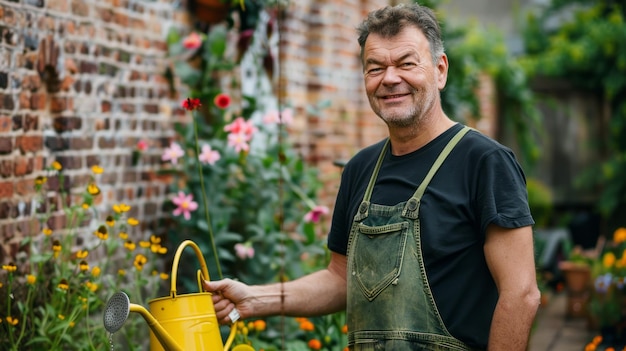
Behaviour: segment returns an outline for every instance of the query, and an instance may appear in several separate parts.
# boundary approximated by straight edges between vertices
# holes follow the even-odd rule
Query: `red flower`
[[[230,96],[224,93],[221,93],[216,96],[214,100],[214,104],[219,108],[221,109],[225,109],[230,105],[231,101],[231,100]]]
[[[198,109],[201,106],[200,99],[196,98],[188,98],[183,101],[182,106],[184,109],[190,111]]]

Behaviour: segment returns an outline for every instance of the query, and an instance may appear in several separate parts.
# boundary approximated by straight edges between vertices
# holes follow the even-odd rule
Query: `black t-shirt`
[[[528,205],[524,174],[511,150],[472,129],[459,142],[441,166],[425,191],[420,204],[420,218],[422,250],[429,283],[443,321],[451,334],[472,346],[486,347],[491,320],[497,299],[497,290],[486,264],[483,249],[487,225],[492,224],[507,228],[516,228],[534,224]],[[409,199],[418,187],[445,145],[464,126],[457,124],[423,147],[407,155],[393,156],[388,149],[373,190],[371,203],[392,206]],[[384,140],[360,151],[347,163],[343,173],[334,211],[328,242],[329,250],[346,255],[349,232],[354,216],[361,201],[380,152],[384,144]]]

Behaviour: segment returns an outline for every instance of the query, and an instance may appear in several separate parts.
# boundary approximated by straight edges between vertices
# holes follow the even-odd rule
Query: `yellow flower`
[[[54,240],[52,245],[52,249],[54,253],[54,257],[56,258],[59,256],[61,249],[62,251],[62,246],[59,240]]]
[[[62,170],[63,167],[62,166],[60,162],[56,161],[54,161],[51,166],[52,166],[52,168],[58,171]]]
[[[15,272],[17,270],[17,266],[12,262],[10,262],[10,263],[6,265],[2,265],[2,269],[3,269],[9,272]]]
[[[88,203],[84,203],[80,206],[82,206],[82,208],[86,210],[90,208],[90,205]]]
[[[130,240],[129,240],[124,243],[124,247],[130,251],[134,251],[136,247],[136,244]]]
[[[108,226],[113,227],[115,224],[115,220],[112,216],[108,215],[110,216],[107,216],[105,221],[107,225],[110,225]]]
[[[42,233],[47,236],[49,236],[53,233],[52,230],[46,227],[42,229]]]
[[[147,259],[144,255],[140,254],[139,254],[135,257],[134,264],[135,268],[140,271],[144,268],[143,267],[147,261]]]
[[[95,174],[99,174],[103,173],[103,168],[97,165],[95,165],[91,167],[92,172]]]
[[[128,239],[128,235],[127,233],[122,231],[122,232],[119,233],[119,238],[123,240],[127,240]]]
[[[83,271],[88,271],[89,269],[90,268],[88,263],[84,260],[82,260],[79,265],[80,270]]]
[[[93,277],[98,277],[100,275],[101,271],[101,269],[97,266],[95,266],[92,270],[91,274],[92,274]]]
[[[88,193],[94,196],[96,196],[100,194],[100,190],[98,186],[94,183],[90,183],[87,188]]]
[[[10,316],[6,317],[6,321],[11,325],[14,326],[18,324],[19,320],[16,318],[14,318]]]
[[[119,269],[118,271],[118,275],[123,276],[127,275],[126,274],[126,271],[123,269]]]
[[[163,254],[167,253],[167,248],[160,245],[161,240],[162,239],[153,235],[150,238],[151,245],[150,246],[152,252],[155,253]]]
[[[616,260],[616,259],[615,255],[611,252],[608,252],[604,254],[602,261],[605,268],[611,268],[614,264]]]
[[[69,324],[70,328],[73,328],[75,326],[75,322],[73,321],[72,320]]]
[[[37,279],[36,276],[32,275],[33,274],[28,274],[27,277],[27,283],[31,285],[34,285]]]
[[[0,282],[0,288],[4,287],[3,286],[2,282]]]
[[[47,177],[43,176],[39,176],[35,178],[35,185],[40,186],[46,183],[47,181]]]
[[[616,229],[613,236],[613,241],[616,243],[620,243],[626,241],[626,228],[622,227],[621,227],[617,229]]]
[[[139,224],[139,221],[136,219],[132,217],[131,217],[127,219],[127,223],[132,226],[135,226]]]
[[[57,286],[59,289],[67,291],[69,288],[69,284],[67,280],[66,279],[62,279]]]
[[[94,232],[94,236],[95,235],[102,240],[107,240],[108,238],[108,232],[107,228],[103,225],[102,225],[98,227],[98,229]]]
[[[160,278],[163,280],[167,280],[169,278],[169,274],[165,273],[160,273]]]
[[[98,284],[87,281],[85,284],[88,289],[93,292],[96,292],[98,288]]]
[[[119,203],[121,204],[117,204],[113,205],[113,209],[116,213],[120,214],[128,211],[132,208],[130,206],[123,203]]]
[[[83,259],[87,257],[88,255],[88,251],[86,250],[80,250],[76,253],[76,257],[80,259]]]
[[[147,248],[151,246],[151,243],[148,241],[140,241],[139,243],[140,247],[145,248]]]
[[[58,318],[61,320],[64,320],[65,318],[65,316],[61,314],[58,314]]]

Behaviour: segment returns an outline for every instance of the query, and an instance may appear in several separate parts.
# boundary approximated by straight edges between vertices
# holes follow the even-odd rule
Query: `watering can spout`
[[[130,306],[130,312],[135,312],[140,314],[144,319],[147,323],[149,327],[160,343],[166,351],[183,351],[183,348],[179,346],[176,342],[153,316],[143,306],[131,303]]]

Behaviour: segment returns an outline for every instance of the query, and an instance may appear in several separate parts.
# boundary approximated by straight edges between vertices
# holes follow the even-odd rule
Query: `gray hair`
[[[415,3],[411,4],[400,4],[393,6],[389,6],[370,12],[367,17],[357,28],[358,38],[358,42],[361,48],[361,57],[363,60],[363,51],[365,43],[370,33],[373,33],[381,36],[387,38],[397,35],[401,30],[407,26],[414,26],[421,30],[427,39],[429,43],[433,63],[437,63],[439,58],[444,52],[443,42],[441,36],[441,29],[434,13],[430,8]]]

